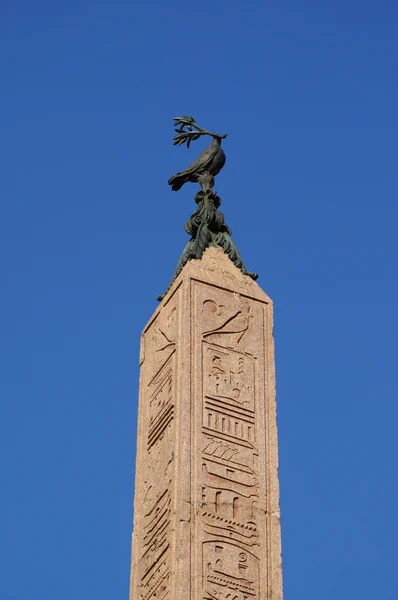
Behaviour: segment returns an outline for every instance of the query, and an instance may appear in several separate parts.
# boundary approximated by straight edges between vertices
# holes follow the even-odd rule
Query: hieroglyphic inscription
[[[202,372],[202,490],[201,507],[203,556],[202,560],[203,588],[202,600],[259,600],[260,581],[259,576],[261,541],[258,523],[258,509],[259,495],[257,422],[256,357],[246,349],[246,337],[253,326],[253,309],[248,299],[235,299],[234,306],[227,310],[229,295],[224,292],[224,299],[206,298],[202,304],[202,313],[205,317],[201,338]]]
[[[153,372],[157,374],[170,356],[175,351],[177,336],[177,310],[176,306],[171,306],[165,315],[160,315],[152,325],[147,336],[147,354],[150,353],[150,358],[152,366]]]
[[[149,417],[148,440],[148,450],[161,439],[166,429],[171,422],[174,414],[173,392],[175,372],[174,363],[174,351],[152,380],[148,386],[149,396]]]
[[[215,534],[223,538],[232,539],[250,546],[258,545],[258,535],[255,510],[258,493],[258,481],[256,475],[256,456],[251,449],[239,446],[229,442],[205,436],[204,441],[205,445],[202,456],[203,463],[202,508],[203,523],[205,531]]]
[[[175,367],[177,347],[177,307],[172,301],[169,307],[159,314],[146,333],[145,346],[145,361],[142,367],[146,384],[144,389],[142,407],[145,412],[145,455],[141,457],[144,475],[142,503],[143,517],[141,542],[139,546],[140,560],[140,569],[139,600],[166,600],[170,595],[171,557],[171,517],[174,447],[175,380],[176,376]]]
[[[238,347],[249,330],[251,321],[253,316],[250,304],[246,300],[242,301],[235,311],[230,314],[223,315],[223,311],[224,305],[215,302],[211,300],[206,300],[203,304],[203,314],[209,314],[213,313],[213,316],[225,317],[219,320],[217,326],[203,332],[203,338],[210,342],[219,343],[228,347]]]
[[[170,489],[166,489],[160,496],[144,517],[144,527],[142,569],[141,592],[142,600],[147,600],[150,598],[156,598],[156,600],[162,600],[166,598],[169,590],[167,584],[170,574],[170,534],[171,494]]]
[[[206,430],[217,431],[223,438],[243,441],[245,443],[251,445],[255,442],[254,399],[255,395],[254,366],[254,359],[239,352],[208,345],[204,341],[204,371],[205,375],[204,388],[204,406],[203,425]]]
[[[249,551],[243,549],[238,545],[228,542],[208,541],[203,543],[203,582],[204,592],[203,599],[208,600],[247,600],[256,598],[259,584],[259,559]]]

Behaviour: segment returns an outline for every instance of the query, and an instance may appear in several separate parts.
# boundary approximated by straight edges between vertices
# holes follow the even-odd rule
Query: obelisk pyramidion
[[[207,237],[208,242],[198,255],[190,256],[179,265],[173,281],[143,333],[141,341],[139,409],[130,600],[282,600],[282,582],[276,413],[272,301],[254,281],[255,275],[248,272],[235,247],[238,259],[223,242],[222,232],[232,241],[222,216],[217,210],[220,200],[212,188],[212,172],[207,177],[211,185],[198,178],[203,190],[195,197],[199,208],[190,219],[196,221],[190,232],[194,253],[198,247],[198,236]]]

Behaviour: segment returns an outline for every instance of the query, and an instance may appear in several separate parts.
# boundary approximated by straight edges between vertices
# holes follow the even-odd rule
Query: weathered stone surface
[[[186,265],[144,330],[141,343],[141,365],[134,524],[130,600],[282,600],[282,590],[278,472],[272,302],[253,280],[241,273],[220,248],[208,248],[201,260],[192,260]]]

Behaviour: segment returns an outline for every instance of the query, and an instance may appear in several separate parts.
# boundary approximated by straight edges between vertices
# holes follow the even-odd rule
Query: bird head
[[[227,136],[227,134],[221,135],[223,134],[210,133],[210,134],[221,146],[221,140],[226,138]]]

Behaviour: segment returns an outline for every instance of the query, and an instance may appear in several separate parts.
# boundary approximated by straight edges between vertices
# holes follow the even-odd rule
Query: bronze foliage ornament
[[[188,148],[192,142],[207,134],[213,138],[212,142],[187,169],[171,177],[168,182],[173,191],[177,191],[188,182],[199,183],[201,190],[195,196],[197,208],[185,225],[185,230],[191,237],[184,249],[178,263],[172,279],[166,291],[158,300],[162,300],[187,262],[192,259],[201,259],[206,248],[213,246],[220,246],[243,274],[256,280],[259,275],[248,271],[231,236],[232,232],[224,221],[224,216],[218,209],[221,203],[221,199],[213,188],[214,184],[214,178],[224,166],[226,158],[221,146],[221,141],[226,138],[227,134],[214,133],[200,127],[192,116],[174,117],[175,128],[174,145],[182,145],[186,144]]]

